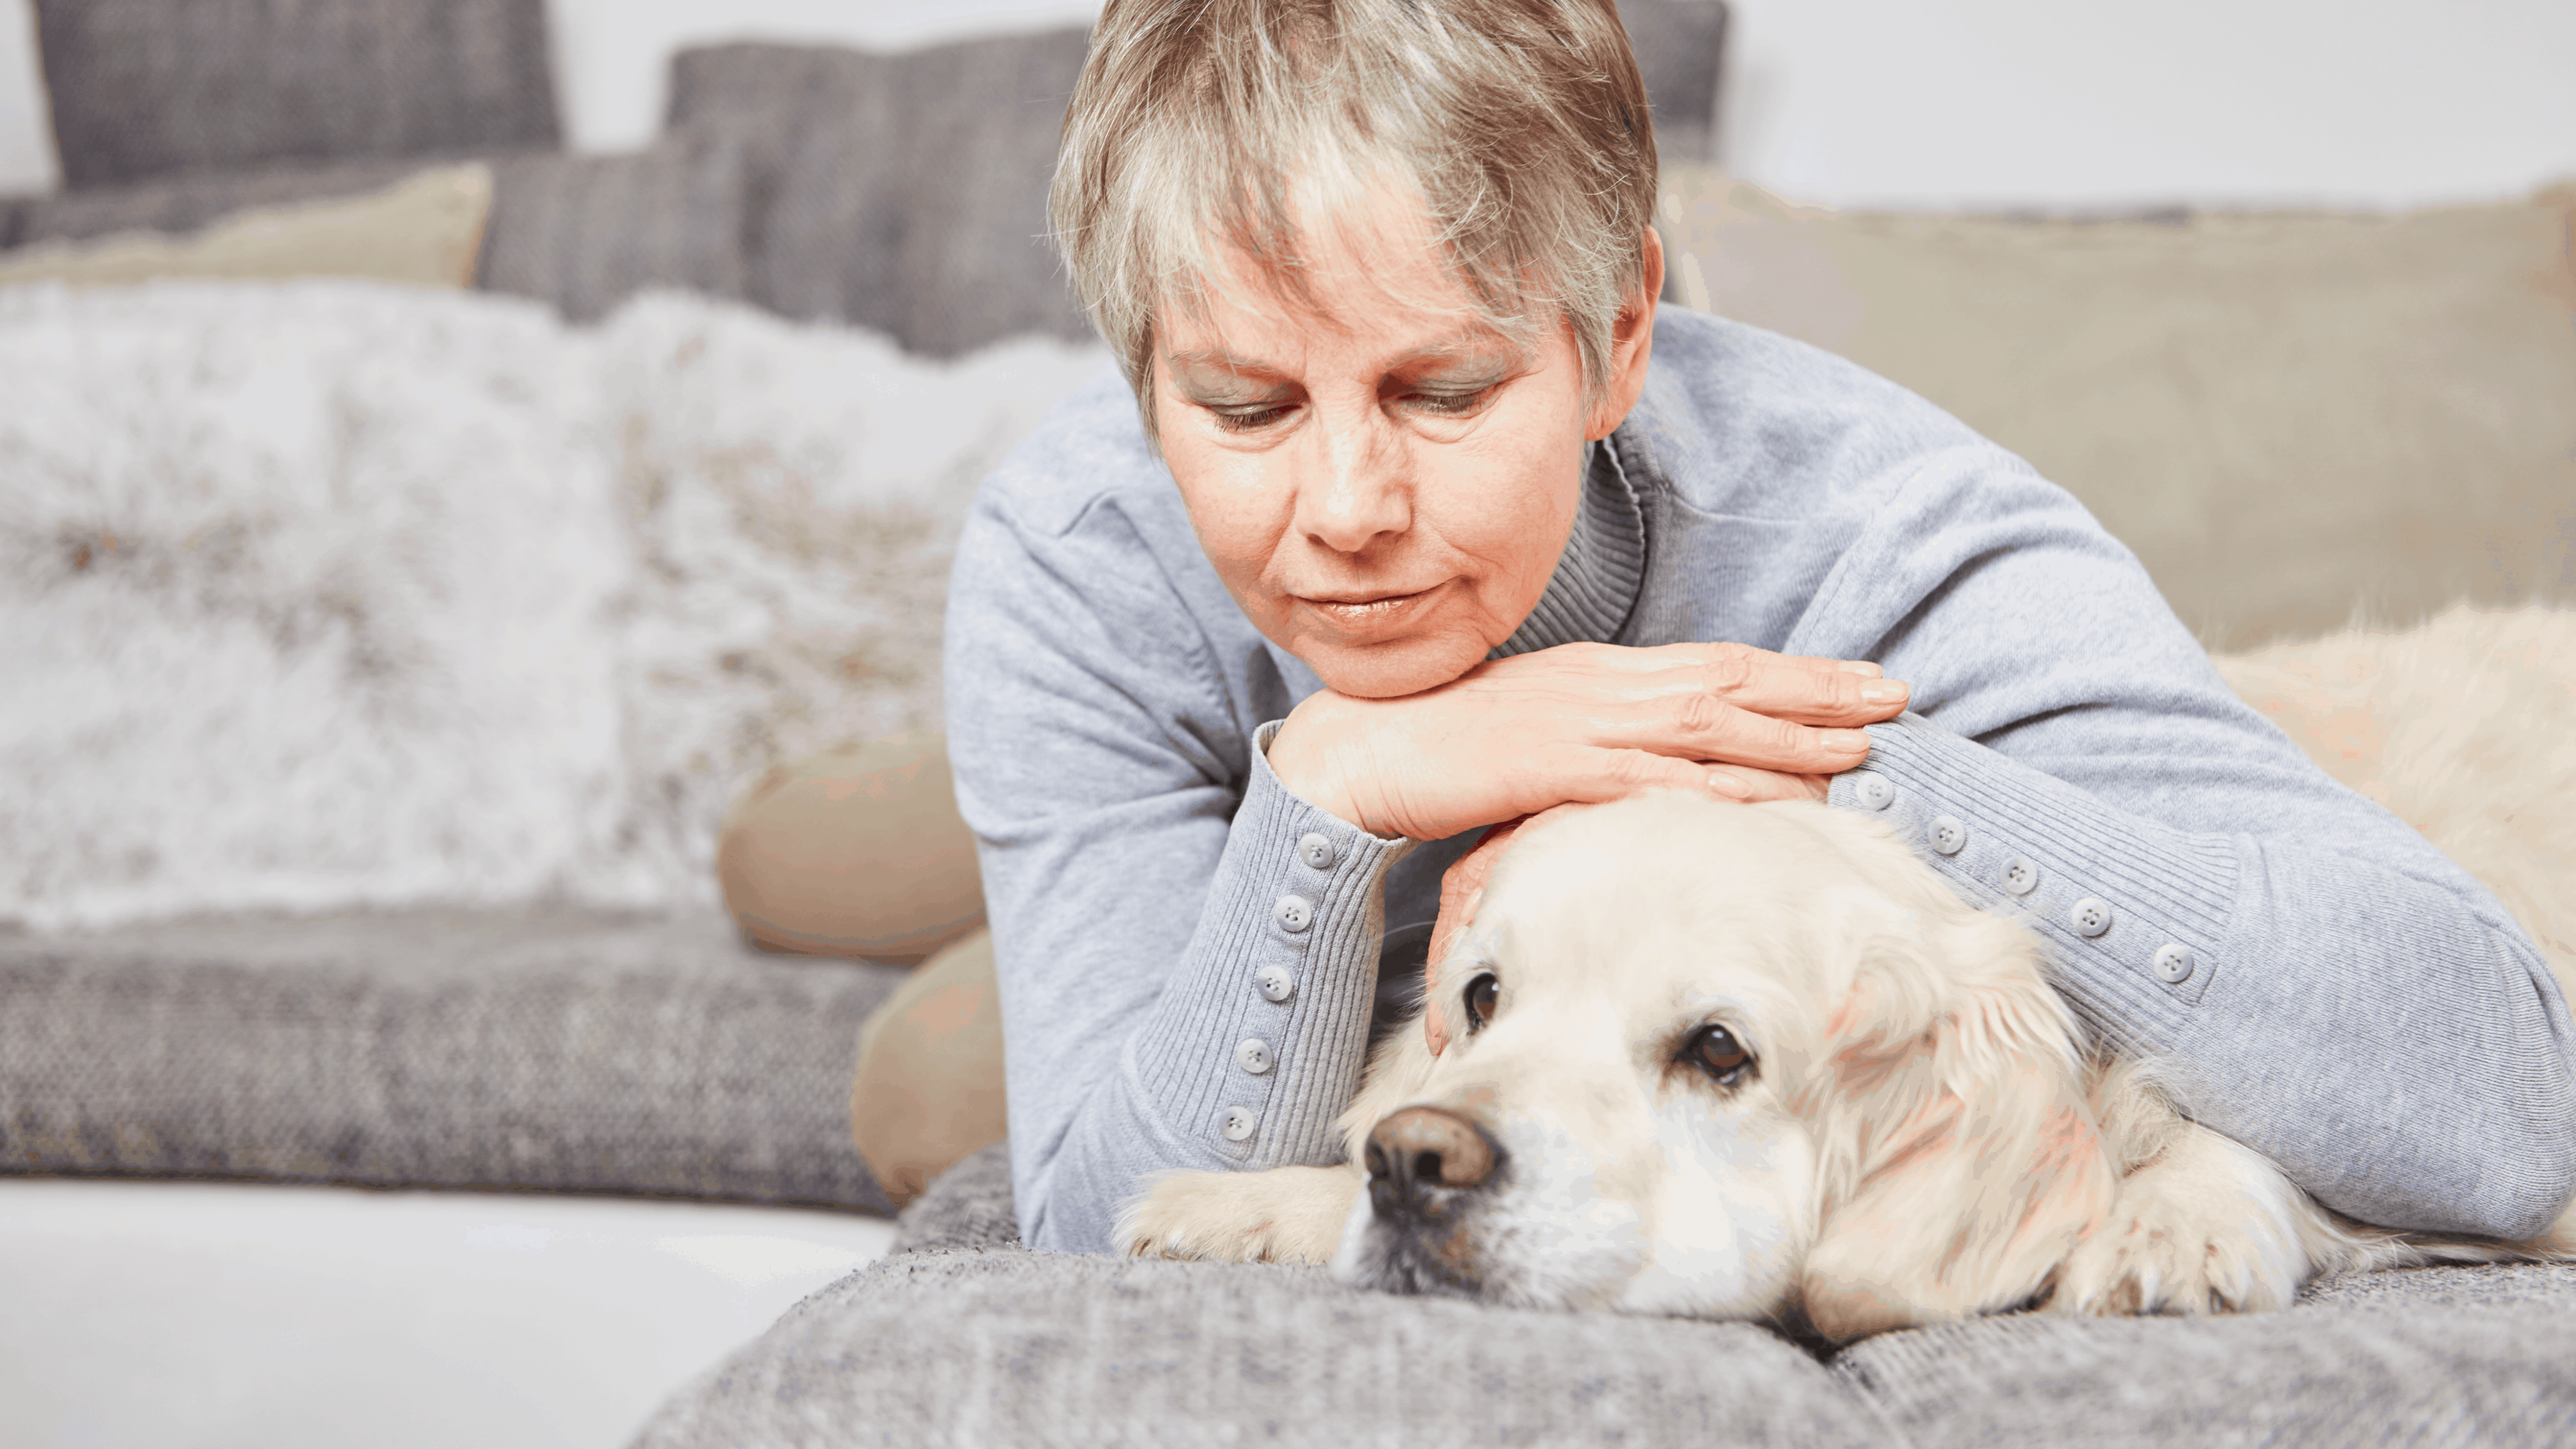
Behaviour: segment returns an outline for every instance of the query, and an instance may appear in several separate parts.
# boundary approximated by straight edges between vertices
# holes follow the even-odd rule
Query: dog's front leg
[[[2318,1250],[2339,1237],[2326,1214],[2296,1188],[2269,1159],[2215,1132],[2186,1121],[2174,1131],[2161,1155],[2122,1178],[2111,1214],[2061,1265],[2049,1306],[2056,1311],[2086,1314],[2257,1312],[2286,1308],[2319,1267]]]
[[[1122,1212],[1116,1239],[1130,1255],[1227,1261],[1327,1262],[1334,1254],[1363,1182],[1355,1169],[1347,1167],[1289,1167],[1257,1172],[1177,1172],[1164,1175]]]

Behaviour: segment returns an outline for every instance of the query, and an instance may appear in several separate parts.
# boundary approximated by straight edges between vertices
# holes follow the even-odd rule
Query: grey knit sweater
[[[1828,354],[1740,325],[1664,308],[1644,399],[1591,462],[1573,537],[1541,602],[1505,651],[1585,639],[1637,646],[1726,639],[1804,655],[1875,659],[1913,686],[1916,713],[1872,729],[1872,758],[1832,784],[1833,806],[1885,812],[1965,898],[2025,915],[2054,948],[2056,981],[2089,1027],[2121,1051],[2164,1056],[2199,1120],[2266,1153],[2324,1203],[2372,1223],[2517,1236],[2539,1231],[2576,1189],[2576,1105],[2569,1016],[2544,960],[2487,893],[2400,821],[2329,780],[2228,690],[2134,559],[2069,496],[1929,404]],[[948,619],[946,689],[959,802],[978,837],[1000,968],[1015,1195],[1025,1240],[1041,1248],[1100,1251],[1143,1173],[1338,1161],[1328,1126],[1355,1090],[1382,936],[1435,915],[1439,874],[1469,843],[1378,840],[1285,792],[1262,755],[1272,726],[1320,682],[1249,626],[1201,555],[1174,486],[1142,437],[1130,395],[1111,379],[1055,413],[983,487],[960,544]]]

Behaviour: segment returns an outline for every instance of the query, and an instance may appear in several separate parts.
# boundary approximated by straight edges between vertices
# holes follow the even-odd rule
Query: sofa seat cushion
[[[640,1449],[747,1443],[812,1447],[885,1443],[1074,1444],[1133,1442],[1874,1444],[1903,1446],[2433,1443],[2562,1444],[2576,1425],[2576,1265],[2518,1265],[2358,1273],[2315,1284],[2287,1312],[2219,1318],[2069,1319],[2036,1312],[1882,1334],[1820,1359],[1763,1327],[1588,1313],[1540,1313],[1339,1289],[1317,1268],[1143,1261],[1037,1253],[1018,1245],[1005,1143],[964,1159],[903,1212],[896,1254],[818,1294],[668,1401],[637,1442]]]
[[[1874,1445],[1887,1442],[1874,1413],[1804,1351],[1754,1326],[1496,1309],[1448,1299],[1403,1297],[1343,1289],[1317,1268],[1183,1263],[974,1249],[897,1255],[822,1290],[668,1402],[635,1442],[643,1449],[749,1444],[774,1446],[913,1445],[1355,1444]]]
[[[894,969],[857,962],[769,955],[743,945],[719,913],[656,918],[564,911],[457,913],[423,911],[177,923],[57,937],[0,937],[0,1170],[23,1174],[212,1176],[358,1184],[647,1194],[891,1211],[850,1141],[846,1108],[859,1024],[902,978]]]

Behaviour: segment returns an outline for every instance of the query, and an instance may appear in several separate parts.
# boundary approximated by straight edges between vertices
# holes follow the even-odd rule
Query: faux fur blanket
[[[736,788],[770,764],[850,736],[937,725],[938,626],[951,535],[978,479],[1052,406],[1107,361],[1099,348],[1025,340],[946,365],[904,356],[883,339],[672,294],[639,299],[593,330],[568,328],[539,307],[493,296],[338,283],[0,289],[0,920],[48,930],[212,911],[554,900],[632,909],[711,904],[713,835]]]

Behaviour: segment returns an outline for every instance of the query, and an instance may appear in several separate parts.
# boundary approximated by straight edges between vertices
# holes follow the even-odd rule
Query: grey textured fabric
[[[8,205],[15,224],[0,219],[0,246],[18,246],[53,240],[82,240],[135,229],[177,234],[199,231],[239,210],[351,197],[379,191],[422,169],[422,162],[395,160],[275,166],[251,170],[171,178],[132,185],[24,198]]]
[[[639,1442],[652,1448],[744,1444],[1212,1442],[1228,1437],[1289,1443],[1866,1442],[1891,1445],[2436,1444],[2539,1446],[2576,1442],[2576,1265],[2514,1265],[2351,1274],[2313,1287],[2290,1313],[2219,1319],[2066,1320],[2038,1313],[1887,1334],[1843,1350],[1823,1373],[1842,1393],[1823,1393],[1813,1360],[1755,1327],[1541,1314],[1335,1292],[1310,1270],[1128,1263],[1028,1253],[1016,1247],[1005,1144],[953,1167],[904,1213],[900,1257],[836,1284],[670,1402]],[[1462,1382],[1494,1391],[1421,1409],[1392,1394],[1399,1378],[1405,1392],[1442,1396]],[[1587,1419],[1585,1406],[1616,1399],[1620,1418]],[[1537,1369],[1518,1356],[1532,1342],[1551,1346]]]
[[[939,1176],[900,1215],[896,1253],[1019,1246],[1020,1241],[1012,1197],[1008,1143],[1002,1140],[974,1152]]]
[[[1617,9],[1631,42],[1652,106],[1659,161],[1716,162],[1718,86],[1728,15],[1722,0],[1622,0]]]
[[[1752,1325],[1510,1310],[1342,1289],[1315,1268],[1122,1260],[997,1249],[901,1255],[875,1264],[806,1299],[770,1330],[667,1401],[635,1442],[642,1449],[697,1449],[701,1446],[1291,1444],[1881,1445],[1890,1438],[1873,1413],[1805,1352]]]
[[[39,46],[66,186],[79,189],[181,173],[257,166],[271,161],[435,156],[556,147],[559,137],[542,0],[35,0]]]
[[[1084,31],[1068,30],[970,41],[899,55],[768,45],[736,45],[682,53],[673,66],[670,126],[724,137],[741,145],[752,169],[752,200],[745,221],[750,299],[793,318],[839,320],[886,331],[912,351],[945,357],[1030,330],[1079,339],[1090,335],[1046,241],[1045,195],[1064,109],[1087,47]]]
[[[641,154],[608,157],[528,156],[496,163],[494,203],[477,274],[480,288],[543,299],[576,322],[599,318],[639,289],[666,287],[737,299],[745,296],[745,259],[742,244],[746,176],[738,147],[718,137],[682,135]]]
[[[2553,1301],[2479,1307],[2411,1302],[2395,1307],[2307,1307],[2239,1318],[2071,1320],[2033,1314],[1885,1335],[1845,1350],[1831,1371],[1915,1445],[2058,1446],[2268,1445],[2340,1449],[2353,1445],[2560,1446],[2576,1441],[2576,1295]]]
[[[858,1025],[902,975],[867,963],[763,955],[741,944],[721,916],[631,920],[587,915],[403,913],[170,925],[71,938],[0,937],[0,1167],[13,1173],[215,1176],[404,1185],[628,1193],[891,1210],[850,1141],[845,1109]]]

